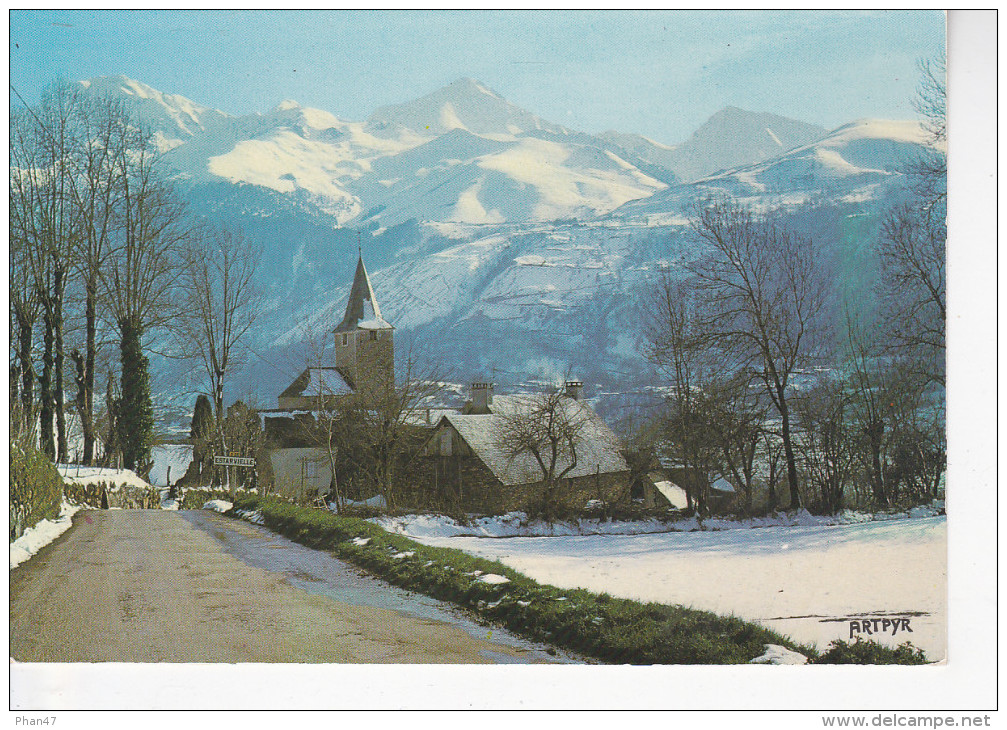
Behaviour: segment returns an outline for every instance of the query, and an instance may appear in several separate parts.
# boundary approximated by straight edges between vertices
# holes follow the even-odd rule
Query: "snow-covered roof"
[[[331,396],[350,394],[353,390],[338,369],[334,367],[309,367],[285,390],[280,394],[280,398],[302,396],[306,397]]]
[[[343,319],[334,331],[339,332],[346,332],[361,329],[375,330],[380,329],[392,329],[391,325],[382,318],[380,308],[374,294],[362,257],[359,257],[358,262],[345,313]]]
[[[542,480],[542,472],[535,458],[528,452],[511,457],[500,444],[500,437],[507,427],[506,415],[519,413],[531,409],[534,396],[494,396],[490,413],[465,415],[454,413],[445,414],[441,423],[449,423],[498,479],[506,485],[526,484]],[[620,452],[620,445],[617,437],[597,415],[583,402],[565,397],[561,402],[563,407],[571,410],[570,416],[580,419],[584,424],[580,442],[577,446],[577,465],[567,474],[567,478],[628,471],[628,467]],[[560,460],[558,471],[566,467],[570,460]]]
[[[421,407],[415,409],[412,413],[408,414],[405,420],[409,425],[418,426],[436,426],[445,415],[454,414],[458,412],[456,408],[440,407]]]
[[[710,486],[711,490],[726,493],[734,493],[735,490],[732,484],[724,477],[718,477]]]
[[[653,482],[655,487],[667,500],[671,506],[677,509],[685,509],[688,505],[688,498],[685,490],[672,482],[667,480]]]
[[[357,328],[367,330],[392,329],[392,326],[382,318],[376,302],[370,299],[364,299],[362,304],[363,314],[361,320],[357,322]]]

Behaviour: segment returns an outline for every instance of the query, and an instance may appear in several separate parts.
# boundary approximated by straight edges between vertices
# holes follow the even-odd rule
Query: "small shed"
[[[667,506],[673,509],[686,509],[688,505],[688,497],[697,493],[706,483],[709,487],[709,509],[714,512],[720,512],[727,508],[735,497],[735,488],[724,476],[718,476],[711,480],[705,475],[695,469],[677,468],[667,468],[648,474],[651,487],[645,494],[645,503],[649,506]]]
[[[273,475],[273,490],[280,495],[302,503],[327,494],[331,487],[332,474],[326,450],[322,448],[308,447],[275,449],[268,452]]]

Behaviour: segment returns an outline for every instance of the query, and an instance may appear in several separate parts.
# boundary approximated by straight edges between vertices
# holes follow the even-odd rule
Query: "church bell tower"
[[[363,260],[360,255],[343,320],[335,329],[335,365],[356,393],[363,395],[384,393],[394,387],[394,327],[382,318],[380,308],[374,294]]]

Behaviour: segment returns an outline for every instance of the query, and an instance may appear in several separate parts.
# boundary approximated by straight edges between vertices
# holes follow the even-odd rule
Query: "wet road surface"
[[[116,510],[78,512],[71,530],[10,574],[10,656],[24,662],[140,662],[529,663],[565,661],[530,643],[471,621],[446,604],[386,584],[329,555],[301,546],[260,527],[203,511]]]

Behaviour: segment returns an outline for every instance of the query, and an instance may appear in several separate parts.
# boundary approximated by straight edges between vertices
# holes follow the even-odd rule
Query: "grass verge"
[[[484,622],[504,626],[513,633],[607,662],[623,664],[744,664],[764,653],[764,644],[778,644],[818,659],[817,653],[765,628],[743,620],[679,606],[639,602],[581,590],[567,590],[541,584],[499,562],[479,558],[454,549],[425,546],[403,536],[391,534],[365,520],[297,506],[273,498],[247,494],[233,497],[234,509],[260,513],[265,526],[309,547],[327,550],[342,559],[355,564],[393,584],[462,606]],[[895,651],[879,645],[876,652],[860,654],[875,663],[897,663]],[[502,576],[508,582],[499,582],[486,576]]]

